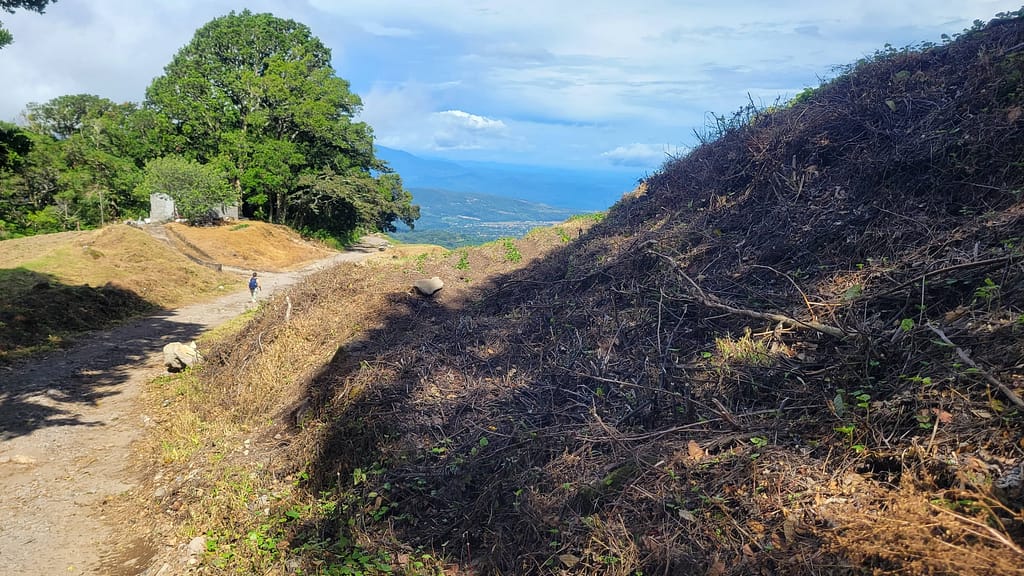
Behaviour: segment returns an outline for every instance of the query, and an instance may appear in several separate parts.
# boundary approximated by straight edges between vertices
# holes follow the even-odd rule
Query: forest
[[[356,119],[363,103],[331,66],[331,51],[300,22],[245,11],[214,19],[201,27],[146,89],[144,102],[117,102],[94,94],[72,94],[26,105],[18,124],[0,122],[0,239],[102,226],[110,222],[148,216],[150,193],[165,193],[173,199],[181,217],[197,224],[207,222],[213,206],[237,203],[241,216],[287,225],[311,236],[346,240],[359,231],[394,231],[398,222],[412,227],[420,212],[397,174],[374,154],[372,127]]]

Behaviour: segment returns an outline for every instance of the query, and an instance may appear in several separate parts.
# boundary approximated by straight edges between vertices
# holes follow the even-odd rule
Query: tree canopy
[[[202,218],[208,207],[238,201],[243,215],[289,225],[300,230],[344,238],[359,230],[393,230],[397,221],[411,226],[420,214],[398,176],[374,156],[372,129],[356,119],[362,103],[330,66],[331,52],[304,24],[246,11],[216,18],[199,29],[147,89],[145,103],[117,103],[92,93],[67,95],[25,106],[25,126],[0,126],[0,236],[94,226],[116,218],[145,216],[150,192],[161,191],[176,199],[180,213]],[[42,10],[46,1],[16,6]],[[11,10],[16,3],[0,1],[0,8]]]
[[[268,14],[255,14],[245,11],[217,18],[200,28],[147,90],[147,105],[167,117],[183,141],[183,153],[200,162],[221,166],[244,204],[243,211],[250,215],[301,227],[312,223],[331,232],[346,232],[357,226],[388,228],[393,220],[406,218],[410,224],[418,215],[406,193],[400,189],[368,196],[357,191],[379,188],[377,174],[388,172],[386,166],[374,157],[372,131],[366,123],[353,121],[362,106],[358,96],[350,92],[348,82],[337,76],[330,63],[332,53],[305,25]],[[383,205],[400,205],[391,221],[379,222]],[[352,209],[353,218],[325,219],[324,214],[340,214]],[[330,174],[330,178],[315,178],[316,174]]]
[[[173,199],[177,210],[182,217],[194,222],[208,219],[217,206],[233,204],[237,199],[221,173],[213,165],[206,165],[174,155],[169,155],[147,161],[144,178],[138,189],[145,194],[163,194]]]

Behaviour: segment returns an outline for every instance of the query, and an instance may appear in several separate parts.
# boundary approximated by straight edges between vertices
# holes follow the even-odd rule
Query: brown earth
[[[132,444],[156,424],[140,406],[138,397],[145,385],[164,372],[161,346],[172,341],[188,341],[252,308],[245,286],[245,275],[220,273],[192,263],[162,242],[125,225],[105,229],[11,240],[0,243],[0,267],[45,275],[52,282],[85,287],[112,284],[149,298],[153,308],[170,306],[198,298],[200,303],[168,309],[126,322],[117,327],[84,335],[72,334],[67,348],[42,356],[34,355],[0,368],[0,494],[0,564],[5,575],[98,574],[139,574],[152,554],[152,543],[130,527],[138,521],[137,510],[117,512],[120,502],[139,487],[138,471],[130,468]],[[223,263],[262,271],[262,301],[316,270],[377,255],[379,240],[340,254],[305,242],[286,229],[253,222],[242,231],[225,227],[205,229],[174,227],[177,236]],[[42,315],[51,308],[38,307],[31,311]],[[110,318],[97,318],[101,325]]]
[[[751,107],[721,121],[704,145],[669,163],[581,236],[563,231],[535,250],[518,241],[395,266],[326,270],[268,306],[241,331],[214,345],[184,395],[164,389],[166,421],[189,413],[197,423],[235,422],[232,435],[203,435],[191,454],[164,462],[151,489],[171,492],[154,519],[186,528],[165,550],[168,569],[184,573],[421,573],[622,575],[651,574],[953,574],[1024,574],[1024,255],[1024,121],[1024,18],[1015,13],[940,46],[880,52],[791,104],[767,110]],[[407,292],[410,278],[438,275],[450,285],[430,301]],[[203,535],[203,550],[181,563],[184,535]]]

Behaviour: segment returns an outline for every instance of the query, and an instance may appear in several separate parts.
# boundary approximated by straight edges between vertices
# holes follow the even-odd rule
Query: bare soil
[[[115,329],[93,333],[69,349],[0,369],[0,491],[4,496],[0,504],[0,564],[5,575],[82,574],[138,574],[153,554],[145,533],[130,539],[132,521],[116,513],[117,496],[131,494],[138,482],[129,465],[132,445],[153,422],[147,414],[139,411],[138,397],[144,385],[165,371],[161,348],[170,341],[189,341],[251,307],[247,291],[239,290],[217,299],[142,318]],[[312,272],[342,262],[358,261],[377,252],[376,246],[362,250],[333,254],[299,270],[261,273],[263,299]]]

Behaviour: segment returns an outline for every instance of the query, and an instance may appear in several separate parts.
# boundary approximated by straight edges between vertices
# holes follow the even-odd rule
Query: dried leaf
[[[689,457],[695,461],[699,461],[703,459],[706,455],[705,451],[701,448],[699,444],[692,440],[690,440],[687,445]]]
[[[795,542],[797,535],[797,529],[799,521],[795,515],[791,514],[785,517],[783,524],[783,532],[786,540],[790,542]]]
[[[932,413],[936,415],[938,422],[942,424],[950,424],[953,420],[953,415],[950,413],[940,409],[932,408]]]
[[[971,411],[976,417],[984,419],[990,419],[994,417],[994,415],[988,411],[977,409],[972,409]]]
[[[709,567],[707,571],[705,576],[721,576],[725,573],[727,569],[724,563],[720,560],[715,560]]]
[[[688,510],[680,508],[678,511],[678,516],[682,519],[691,522],[696,522],[696,517]]]
[[[558,556],[559,559],[566,567],[571,568],[578,564],[580,560],[580,558],[572,554],[566,553]]]

